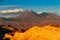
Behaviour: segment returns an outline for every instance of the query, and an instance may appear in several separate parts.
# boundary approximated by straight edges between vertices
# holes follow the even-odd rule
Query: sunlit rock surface
[[[46,26],[41,27],[39,26],[35,26],[29,29],[23,33],[22,33],[18,31],[16,31],[13,37],[9,39],[12,40],[60,40],[60,28],[56,26],[57,27],[48,25]],[[7,34],[7,36],[8,36],[8,35]],[[6,36],[5,35],[5,37],[6,37]]]

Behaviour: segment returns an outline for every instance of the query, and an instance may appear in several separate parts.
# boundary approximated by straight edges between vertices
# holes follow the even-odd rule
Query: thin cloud
[[[12,10],[4,10],[0,11],[0,13],[6,13],[17,12],[23,12],[25,10],[21,9],[14,9]]]
[[[12,7],[20,8],[20,6],[16,5],[9,5],[5,6],[0,6],[0,8],[11,8],[9,7],[13,8]]]
[[[0,6],[0,9],[4,9],[0,11],[0,13],[21,12],[23,11],[23,9],[20,9],[20,6],[19,5],[7,5],[7,6]],[[5,10],[4,10],[5,9]]]

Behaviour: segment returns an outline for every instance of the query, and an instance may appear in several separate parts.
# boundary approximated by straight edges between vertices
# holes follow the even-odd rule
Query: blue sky
[[[0,3],[0,5],[15,5],[28,6],[55,6],[60,5],[60,0],[1,0]]]
[[[31,9],[35,11],[51,11],[60,13],[60,0],[0,0],[0,6],[11,6],[14,8],[18,8],[27,9],[25,10],[30,9]],[[1,7],[3,8],[0,8],[1,11],[4,7]],[[12,7],[8,7],[9,8],[7,9],[11,8]],[[5,9],[8,8],[6,7]]]

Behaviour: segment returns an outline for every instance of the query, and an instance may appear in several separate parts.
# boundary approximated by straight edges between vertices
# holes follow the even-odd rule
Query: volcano
[[[50,25],[59,27],[60,25],[60,16],[55,15],[54,13],[42,12],[41,14],[37,14],[37,13],[31,10],[28,10],[26,11],[22,14],[20,16],[9,18],[0,18],[0,26],[4,29],[5,29],[9,30],[13,32],[17,30],[20,30],[24,32],[25,31],[34,26],[41,26],[42,27],[46,25]],[[4,35],[2,34],[0,34],[0,35]],[[6,31],[5,33],[7,33]]]
[[[2,27],[8,29],[6,28],[11,27],[15,29],[20,29],[18,30],[23,29],[25,30],[28,29],[33,26],[41,26],[49,24],[56,24],[56,25],[60,23],[59,19],[60,21],[60,16],[58,16],[53,13],[42,12],[41,14],[37,14],[37,13],[31,10],[28,10],[26,11],[22,14],[20,16],[9,18],[0,18],[0,24]],[[8,27],[5,27],[6,26]]]

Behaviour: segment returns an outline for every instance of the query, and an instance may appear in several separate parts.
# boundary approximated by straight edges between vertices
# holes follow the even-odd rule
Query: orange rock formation
[[[43,27],[37,26],[35,26],[29,29],[23,33],[16,31],[13,37],[11,38],[10,36],[10,40],[60,40],[60,28],[53,26],[48,25]],[[10,35],[7,35],[4,37],[8,36]]]

